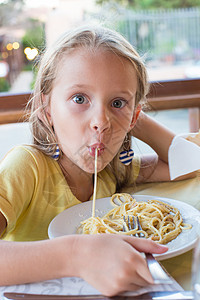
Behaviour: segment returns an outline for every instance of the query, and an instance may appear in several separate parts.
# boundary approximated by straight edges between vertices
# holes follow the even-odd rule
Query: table
[[[175,199],[185,202],[200,210],[200,171],[195,178],[182,181],[173,182],[155,183],[142,184],[134,188],[125,189],[125,191],[132,194],[151,195]],[[58,294],[62,295],[66,293],[73,295],[82,294],[99,294],[96,290],[87,284],[80,278],[63,278],[32,284],[5,287],[0,287],[0,297],[5,292],[35,293],[52,294]],[[191,290],[191,274],[192,254],[192,250],[186,253],[173,258],[161,261],[161,262],[170,275],[180,284],[178,285],[175,284],[173,288],[177,288],[177,290],[181,290],[181,287],[186,290]]]

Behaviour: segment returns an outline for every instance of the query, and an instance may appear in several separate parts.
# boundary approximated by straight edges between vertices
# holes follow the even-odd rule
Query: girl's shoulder
[[[35,165],[35,166],[39,167],[45,164],[49,164],[52,160],[53,161],[50,157],[47,156],[39,150],[33,145],[18,145],[20,146],[16,146],[9,151],[1,161],[0,164],[0,168],[7,167],[5,168],[11,167],[13,170],[13,167],[20,167],[24,169],[25,167],[29,168]]]
[[[47,157],[43,152],[38,149],[33,145],[29,145],[23,144],[25,145],[20,145],[13,148],[11,151],[13,151],[14,154],[23,158],[30,157],[31,157],[35,160],[44,160],[48,159],[48,155]]]
[[[29,158],[32,156],[33,157],[39,157],[41,155],[39,150],[37,150],[34,146],[30,145],[23,144],[25,145],[19,145],[14,147],[9,150],[2,160],[3,161],[9,159],[10,161],[13,157],[14,158],[19,160]]]

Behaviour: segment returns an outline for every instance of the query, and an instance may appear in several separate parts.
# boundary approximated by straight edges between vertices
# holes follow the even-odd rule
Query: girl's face
[[[89,173],[94,173],[94,163],[95,149],[98,148],[98,171],[102,170],[113,158],[117,153],[127,133],[134,125],[134,115],[135,97],[137,86],[137,80],[135,71],[133,66],[129,61],[124,58],[120,57],[109,51],[101,50],[94,52],[84,49],[77,49],[72,52],[65,55],[60,62],[58,66],[57,76],[54,83],[50,99],[50,105],[48,109],[48,113],[50,121],[55,131],[59,145],[66,157],[83,170]]]

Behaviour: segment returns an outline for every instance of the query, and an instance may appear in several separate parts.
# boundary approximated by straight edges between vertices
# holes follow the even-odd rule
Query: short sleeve
[[[7,226],[6,233],[14,229],[17,220],[24,215],[23,213],[27,208],[33,196],[34,192],[35,183],[37,176],[37,166],[32,155],[23,147],[19,146],[14,148],[10,151],[0,163],[0,211],[5,217],[7,221]]]

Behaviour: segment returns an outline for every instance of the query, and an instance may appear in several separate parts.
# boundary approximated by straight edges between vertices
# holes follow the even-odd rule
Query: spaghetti
[[[145,237],[153,240],[161,244],[165,244],[176,238],[183,230],[189,229],[193,226],[183,223],[183,220],[179,210],[170,204],[156,200],[149,200],[146,202],[137,202],[131,195],[124,193],[112,195],[111,200],[110,199],[113,208],[101,218],[93,216],[83,221],[78,229],[78,233],[88,234],[109,233],[127,235],[135,235],[142,232]],[[134,229],[130,230],[129,229],[123,219],[123,216],[129,216],[131,221],[135,220],[135,224],[137,224],[136,219],[138,216],[141,227],[140,231],[137,225]],[[125,233],[123,229],[123,228],[125,228]]]
[[[92,215],[92,217],[95,217],[95,211],[96,195],[97,179],[97,160],[98,152],[98,148],[96,148],[95,151],[95,165],[94,180],[94,185],[93,200]]]

